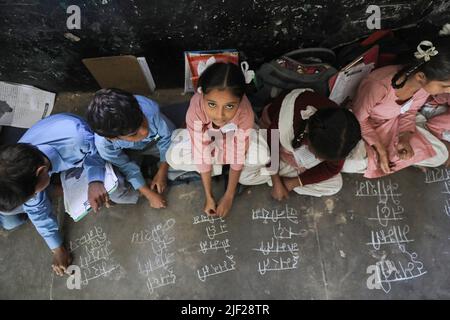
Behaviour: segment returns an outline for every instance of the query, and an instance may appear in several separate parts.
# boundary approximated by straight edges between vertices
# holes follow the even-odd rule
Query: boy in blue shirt
[[[167,178],[169,166],[166,161],[166,153],[171,141],[171,137],[174,126],[170,120],[161,114],[157,103],[145,97],[131,94],[125,91],[117,89],[101,89],[95,95],[88,108],[86,116],[88,122],[95,134],[95,144],[101,157],[117,167],[132,186],[148,199],[151,208],[166,208],[166,201],[162,194],[167,186]],[[133,159],[133,154],[151,155],[160,159],[159,169],[153,178],[150,184],[146,183],[139,165]]]
[[[96,150],[94,140],[94,135],[84,120],[72,114],[56,114],[41,120],[31,127],[16,144],[0,146],[0,225],[6,229],[12,229],[22,224],[25,220],[25,212],[53,252],[53,270],[59,275],[63,275],[72,260],[69,252],[65,249],[58,225],[56,217],[52,210],[52,206],[47,193],[51,175],[76,167],[83,166],[86,171],[89,183],[88,192],[88,199],[95,213],[104,204],[108,203],[109,197],[104,187],[105,163]]]

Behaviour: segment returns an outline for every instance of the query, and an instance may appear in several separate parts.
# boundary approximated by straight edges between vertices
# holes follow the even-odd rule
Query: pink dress
[[[238,171],[242,169],[244,164],[246,151],[248,150],[250,130],[254,127],[254,113],[250,102],[244,94],[238,107],[238,110],[233,118],[227,124],[234,123],[238,130],[226,134],[230,134],[234,135],[232,142],[227,144],[224,138],[223,143],[220,147],[219,163],[214,164],[230,164],[231,169]],[[212,167],[213,159],[217,155],[204,152],[211,143],[211,139],[205,139],[205,135],[195,133],[196,126],[195,123],[200,124],[201,133],[211,130],[217,132],[220,130],[214,128],[211,120],[206,113],[202,97],[200,94],[196,93],[191,99],[189,108],[186,115],[186,124],[191,138],[192,146],[192,152],[201,155],[200,163],[197,163],[197,170],[201,173],[211,171]],[[233,155],[233,160],[229,155]],[[223,138],[226,135],[222,134]]]
[[[398,98],[395,93],[395,89],[391,85],[392,78],[401,67],[399,66],[387,66],[376,70],[369,74],[369,76],[362,81],[358,89],[352,108],[361,125],[362,136],[366,143],[366,147],[368,158],[368,167],[364,176],[368,178],[376,178],[386,175],[378,165],[377,155],[375,151],[371,146],[378,142],[385,146],[389,156],[389,160],[395,165],[392,169],[395,172],[436,155],[431,143],[416,130],[416,125],[415,118],[418,111],[426,101],[429,95],[425,90],[421,89],[415,93],[409,102],[397,103]],[[398,141],[398,137],[401,132],[409,132],[413,133],[410,143],[414,151],[414,155],[411,159],[405,160],[401,160],[398,155],[396,148]]]
[[[443,134],[446,131],[450,131],[450,94],[443,94],[436,96],[432,97],[429,102],[436,105],[443,105],[447,104],[449,107],[445,113],[439,115],[432,118],[427,121],[427,127],[431,133],[440,139],[448,141],[448,138],[444,139]]]

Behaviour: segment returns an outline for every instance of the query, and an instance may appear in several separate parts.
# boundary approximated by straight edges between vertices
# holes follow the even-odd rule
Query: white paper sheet
[[[65,171],[61,173],[61,180],[64,193],[64,203],[66,212],[77,222],[87,214],[92,209],[88,201],[88,178],[82,166]],[[105,177],[104,184],[106,191],[110,194],[115,191],[118,186],[118,179],[110,163],[106,163],[105,170]]]
[[[150,88],[151,92],[155,91],[156,87],[156,85],[149,67],[145,58],[146,57],[138,57],[137,60],[146,79],[147,83]]]
[[[31,86],[10,83],[0,81],[0,125],[4,125],[23,128],[29,128],[38,121],[50,115],[54,106],[55,94],[47,91],[41,90]]]
[[[299,166],[308,169],[312,168],[321,163],[322,161],[315,156],[309,149],[307,145],[302,145],[302,146],[294,150],[294,157]]]

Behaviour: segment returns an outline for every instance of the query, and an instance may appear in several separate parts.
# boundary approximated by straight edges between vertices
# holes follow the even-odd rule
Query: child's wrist
[[[234,198],[235,190],[232,191],[228,189],[227,190],[224,194],[224,198],[229,198],[233,199]]]

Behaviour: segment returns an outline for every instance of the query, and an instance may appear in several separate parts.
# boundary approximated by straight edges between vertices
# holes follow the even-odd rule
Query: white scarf
[[[308,88],[302,89],[294,89],[284,98],[280,109],[278,126],[280,134],[280,143],[286,150],[290,152],[295,152],[292,146],[292,142],[295,137],[294,133],[293,122],[294,118],[295,102],[298,96],[304,92],[309,91],[313,92],[313,90]],[[311,116],[318,110],[309,104],[306,109],[301,111],[301,116],[303,120],[307,120]]]

